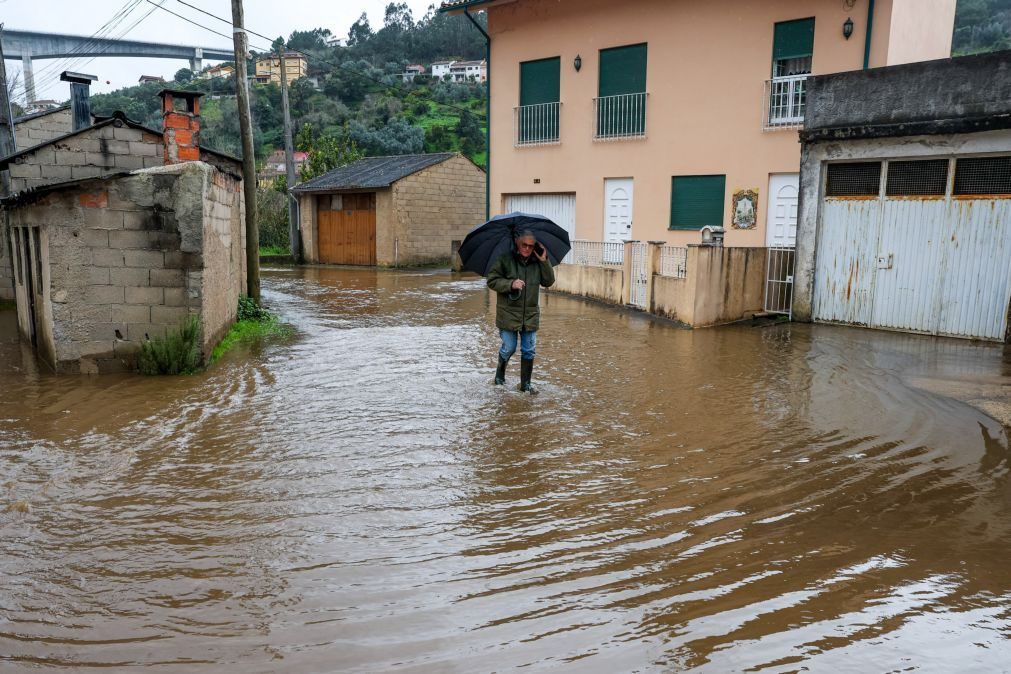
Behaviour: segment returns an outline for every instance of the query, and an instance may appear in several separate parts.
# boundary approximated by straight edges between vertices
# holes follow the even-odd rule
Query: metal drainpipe
[[[476,21],[467,8],[465,8],[464,13],[473,25],[479,30],[486,40],[486,63],[487,73],[486,84],[488,94],[486,98],[486,191],[485,216],[486,220],[490,219],[490,197],[491,155],[490,137],[491,117],[491,64],[490,37],[486,31]]]
[[[873,25],[873,20],[875,5],[875,0],[869,0],[868,6],[867,21],[863,67],[864,70],[868,69],[869,63]]]

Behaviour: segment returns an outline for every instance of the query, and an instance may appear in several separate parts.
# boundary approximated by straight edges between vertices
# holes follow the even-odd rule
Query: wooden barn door
[[[376,265],[376,194],[373,192],[336,195],[321,199],[318,214],[319,260],[323,263],[372,266]]]

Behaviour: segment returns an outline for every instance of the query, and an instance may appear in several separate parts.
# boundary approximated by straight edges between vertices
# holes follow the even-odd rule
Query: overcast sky
[[[142,20],[121,37],[147,41],[231,49],[231,39],[214,34],[154,7],[148,0],[0,0],[0,19],[8,29],[23,29],[91,36],[122,9],[137,5],[110,35],[116,38],[137,21]],[[336,35],[346,38],[350,25],[365,11],[374,29],[381,27],[387,0],[244,0],[247,28],[267,36],[288,35],[294,30],[305,30],[316,27],[328,28]],[[101,93],[136,84],[140,75],[160,75],[169,80],[179,68],[188,67],[188,61],[166,59],[97,58],[88,62],[84,59],[69,63],[62,59],[33,60],[38,98],[63,100],[69,97],[68,85],[58,80],[59,73],[67,69],[96,75],[100,79],[92,88],[93,93]],[[166,8],[230,37],[231,27],[175,0],[155,0]],[[227,20],[231,17],[230,0],[185,0]],[[406,0],[416,19],[422,17],[430,4],[438,4],[438,0]],[[7,60],[8,77],[20,76],[21,60]],[[254,47],[265,40],[250,36]]]

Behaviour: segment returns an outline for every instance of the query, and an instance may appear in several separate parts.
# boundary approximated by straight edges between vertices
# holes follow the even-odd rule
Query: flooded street
[[[1010,374],[1011,362],[999,346],[827,326],[735,327],[690,331],[639,314],[556,295],[546,297],[534,377],[540,396],[518,394],[519,356],[510,365],[508,390],[491,386],[495,360],[494,302],[479,279],[447,274],[313,268],[265,272],[264,300],[300,331],[291,341],[236,351],[201,375],[175,378],[53,376],[35,372],[14,335],[12,311],[0,315],[0,671],[49,669],[163,672],[484,672],[512,670],[594,672],[1011,672],[1011,493],[1007,430],[982,412],[914,384],[938,376],[967,380]]]

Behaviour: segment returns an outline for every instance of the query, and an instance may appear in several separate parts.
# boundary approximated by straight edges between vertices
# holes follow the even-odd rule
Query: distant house
[[[306,261],[316,263],[393,266],[448,262],[468,232],[484,219],[485,172],[461,155],[453,153],[439,153],[365,158],[298,185],[291,191],[299,198],[300,226]]]
[[[328,47],[340,47],[344,46],[344,39],[339,37],[335,35],[332,35],[326,38],[325,42]]]
[[[431,65],[431,74],[433,78],[441,79],[450,74],[450,68],[457,61],[447,60],[433,62]]]
[[[61,107],[61,103],[58,101],[50,99],[41,99],[30,102],[26,107],[26,114],[32,114],[49,110]]]
[[[479,61],[457,61],[450,64],[449,72],[454,82],[461,82],[470,81],[485,82],[487,79],[487,64],[485,60]]]
[[[226,65],[220,65],[209,68],[199,75],[200,79],[210,79],[225,78],[233,76],[235,70],[234,66],[225,64]]]
[[[281,79],[280,57],[273,55],[258,58],[256,62],[254,79],[258,82],[280,83]],[[306,59],[300,52],[289,51],[284,54],[285,62],[286,80],[289,84],[295,80],[306,76],[308,72],[308,64]]]
[[[258,185],[262,187],[270,187],[274,182],[276,178],[286,174],[285,154],[284,150],[275,150],[265,161],[262,170],[258,173],[257,178]],[[308,158],[308,153],[299,151],[293,152],[296,176]]]
[[[165,79],[160,76],[142,75],[137,82],[140,84],[145,84],[155,82],[160,83],[164,83]]]
[[[413,82],[416,76],[425,74],[425,66],[418,64],[415,64],[406,66],[404,74],[402,72],[402,78],[404,82]]]

